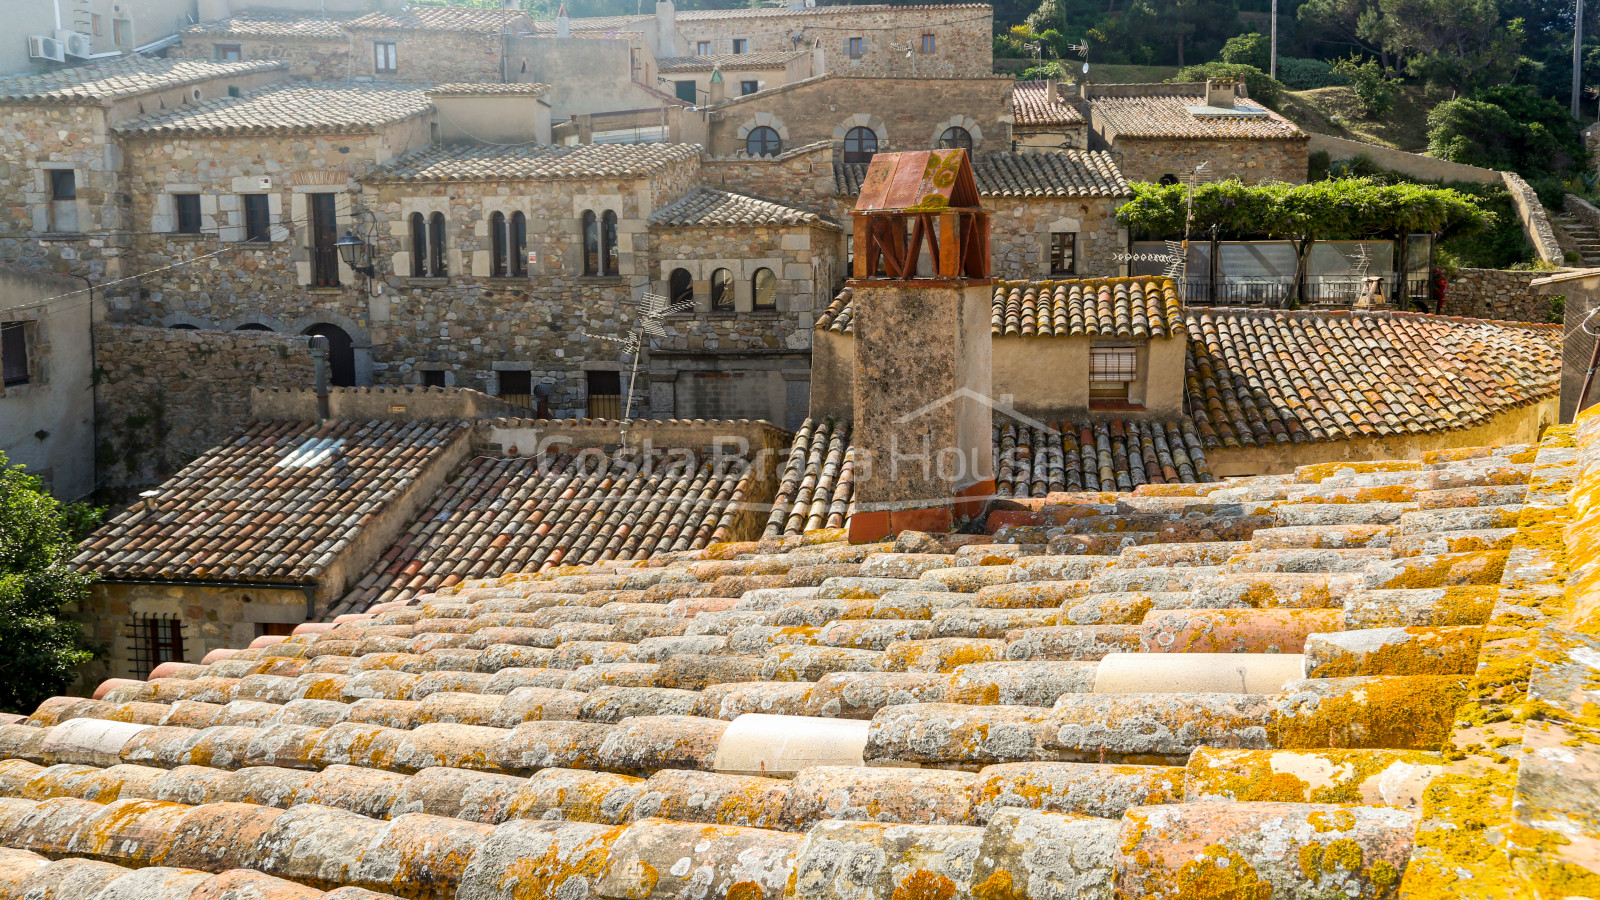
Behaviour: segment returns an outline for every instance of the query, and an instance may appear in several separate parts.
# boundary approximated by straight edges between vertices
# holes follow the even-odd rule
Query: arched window
[[[258,323],[246,323],[238,326],[233,330],[238,331],[272,332],[274,330],[266,325]]]
[[[427,232],[425,216],[418,211],[410,216],[411,240],[411,277],[424,277],[427,273]]]
[[[600,232],[597,217],[593,211],[585,211],[582,216],[582,227],[584,256],[583,271],[584,275],[592,276],[600,274]]]
[[[603,274],[610,276],[619,275],[619,256],[617,227],[618,223],[618,217],[614,211],[607,210],[602,217],[602,242],[604,270]]]
[[[670,273],[668,289],[670,301],[674,304],[692,304],[694,296],[693,277],[687,269],[677,268]]]
[[[329,383],[334,386],[346,387],[355,385],[355,368],[353,342],[348,333],[338,326],[325,323],[319,323],[306,329],[302,334],[310,336],[320,335],[328,340]]]
[[[722,311],[730,311],[734,309],[734,286],[731,272],[725,268],[718,268],[711,275],[711,305],[713,310]]]
[[[429,263],[430,275],[437,278],[442,278],[448,275],[445,239],[445,218],[442,212],[436,212],[431,215],[429,226]]]
[[[520,211],[512,214],[509,229],[510,257],[510,270],[513,277],[527,277],[526,228],[526,216]]]
[[[844,157],[843,162],[847,164],[858,163],[868,163],[877,151],[877,135],[870,128],[859,126],[852,129],[846,134],[844,144]]]
[[[782,142],[778,132],[769,126],[759,126],[748,133],[746,144],[746,151],[748,156],[774,156],[781,152]]]
[[[756,270],[752,279],[752,305],[754,309],[776,309],[776,298],[777,280],[772,270],[764,267]]]
[[[507,266],[507,242],[508,238],[505,217],[503,213],[497,211],[491,214],[489,224],[491,243],[491,277],[506,277],[509,273]]]
[[[939,149],[962,149],[971,152],[973,145],[972,134],[966,129],[959,126],[953,126],[944,130],[939,139],[938,143]]]

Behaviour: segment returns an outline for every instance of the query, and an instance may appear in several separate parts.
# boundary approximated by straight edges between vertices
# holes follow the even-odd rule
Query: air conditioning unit
[[[28,37],[29,43],[29,55],[31,59],[59,62],[65,62],[65,55],[64,48],[61,42],[49,36],[41,35],[33,35]]]
[[[55,35],[55,39],[64,49],[66,55],[71,57],[88,58],[93,52],[91,35],[85,33],[68,30],[58,30]]]

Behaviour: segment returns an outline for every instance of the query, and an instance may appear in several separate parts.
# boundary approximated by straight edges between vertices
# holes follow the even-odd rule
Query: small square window
[[[505,401],[533,409],[537,405],[533,395],[531,371],[499,371],[497,374],[500,398]]]
[[[852,37],[848,39],[847,49],[848,55],[852,58],[861,58],[864,54],[864,38],[860,37]]]
[[[392,41],[379,41],[374,43],[374,72],[380,74],[397,74],[397,43]]]
[[[699,41],[696,45],[696,55],[701,56],[707,56],[712,55],[712,45],[710,41]]]
[[[240,44],[214,44],[214,59],[217,61],[238,61],[242,60],[242,49]]]
[[[921,52],[926,53],[931,53],[935,52],[936,46],[936,35],[930,34],[922,34],[922,39]]]
[[[744,54],[748,52],[748,39],[732,39],[732,52],[735,54]]]
[[[51,195],[53,200],[72,200],[76,198],[76,187],[75,170],[50,170],[50,177]]]
[[[184,234],[199,234],[201,230],[200,196],[196,194],[173,194],[173,200],[176,232]]]
[[[426,387],[446,387],[446,372],[442,370],[424,370],[420,372],[421,378],[421,384]]]
[[[127,20],[119,19],[113,19],[113,43],[117,46],[123,46],[130,43],[129,36],[129,27],[132,23]]]
[[[270,210],[268,194],[250,194],[243,196],[243,205],[245,224],[245,240],[251,242],[268,242],[271,238]]]
[[[746,95],[753,94],[759,91],[759,81],[751,80],[745,80],[740,82],[741,90],[741,95]]]
[[[1051,233],[1050,256],[1050,275],[1068,275],[1076,273],[1076,243],[1077,233],[1058,232]]]
[[[19,322],[0,323],[0,369],[3,369],[3,385],[8,387],[30,384],[30,346],[29,323]]]

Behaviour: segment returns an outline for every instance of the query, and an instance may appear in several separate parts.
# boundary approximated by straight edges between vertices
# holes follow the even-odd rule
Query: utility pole
[[[1276,72],[1278,53],[1278,0],[1272,0],[1271,9],[1270,36],[1270,50],[1269,77],[1276,79]],[[1577,0],[1580,4],[1583,0]]]
[[[1584,0],[1575,0],[1574,42],[1573,51],[1573,73],[1571,107],[1571,113],[1574,119],[1580,118],[1580,102],[1582,94],[1583,35],[1584,23]]]

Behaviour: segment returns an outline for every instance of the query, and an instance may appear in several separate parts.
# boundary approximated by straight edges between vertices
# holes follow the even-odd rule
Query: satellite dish
[[[1083,73],[1086,74],[1089,72],[1090,68],[1089,63],[1085,62],[1082,68]]]

